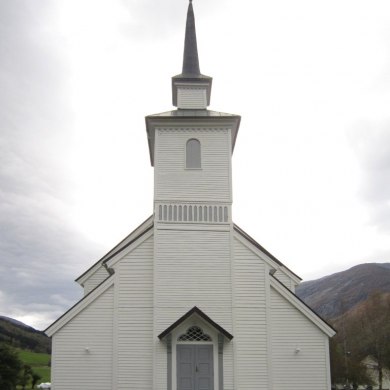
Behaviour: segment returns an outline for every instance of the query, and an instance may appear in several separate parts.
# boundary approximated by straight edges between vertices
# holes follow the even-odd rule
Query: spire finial
[[[197,45],[195,24],[195,20],[192,3],[192,0],[190,0],[188,8],[186,25],[185,40],[184,52],[183,59],[183,65],[182,74],[191,75],[200,75],[199,61],[198,54]]]

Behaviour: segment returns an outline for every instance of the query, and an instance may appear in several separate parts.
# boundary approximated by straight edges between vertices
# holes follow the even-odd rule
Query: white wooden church
[[[213,78],[200,74],[193,8],[190,0],[187,17],[182,74],[172,77],[172,99],[175,110],[145,117],[151,163],[155,173],[154,214],[76,280],[84,289],[84,297],[45,331],[52,339],[52,390],[58,390],[330,390],[329,339],[336,332],[293,294],[301,279],[268,252],[232,221],[232,155],[240,124],[240,116],[208,110]]]

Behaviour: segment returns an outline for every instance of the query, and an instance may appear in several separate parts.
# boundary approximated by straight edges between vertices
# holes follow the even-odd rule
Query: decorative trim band
[[[155,209],[156,221],[162,222],[196,223],[209,224],[223,224],[230,223],[230,206],[217,204],[174,204],[162,203],[160,204],[156,204],[156,211]]]

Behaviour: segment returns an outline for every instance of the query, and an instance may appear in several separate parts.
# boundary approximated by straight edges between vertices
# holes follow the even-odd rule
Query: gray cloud
[[[2,39],[0,45],[0,313],[11,316],[35,315],[41,319],[40,326],[45,326],[80,296],[79,291],[71,280],[86,267],[82,262],[92,262],[99,250],[94,251],[91,243],[79,238],[65,222],[68,198],[66,186],[69,179],[66,175],[65,165],[71,137],[67,129],[69,123],[63,118],[71,118],[63,93],[66,70],[59,48],[61,43],[60,35],[48,26],[53,3],[46,1],[13,0],[0,2],[0,22]]]
[[[361,197],[369,204],[372,224],[379,229],[390,230],[390,119],[379,123],[371,122],[367,122],[360,124],[358,128],[354,130],[351,140],[362,170],[362,174]]]

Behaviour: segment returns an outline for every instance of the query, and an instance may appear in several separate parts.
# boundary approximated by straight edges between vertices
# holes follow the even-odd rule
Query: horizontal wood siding
[[[155,283],[154,300],[155,304],[154,321],[154,341],[158,335],[193,307],[197,306],[227,331],[232,332],[231,275],[230,230],[224,231],[197,231],[163,230],[155,229],[156,250],[155,255]],[[154,389],[166,389],[166,346],[160,342],[155,342],[155,384]],[[232,366],[232,355],[228,353],[224,357],[226,366]],[[227,380],[227,388],[231,388]]]
[[[152,340],[153,332],[153,237],[150,237],[119,261],[115,269],[117,280],[118,295],[116,299],[117,325],[116,335],[117,339],[117,356],[116,360],[117,384],[117,390],[139,389],[152,389],[153,361]]]
[[[285,273],[283,271],[279,270],[277,270],[274,274],[273,276],[280,281],[283,285],[289,289],[294,292],[295,288],[295,285],[291,278]]]
[[[53,337],[53,348],[55,352],[52,357],[53,361],[52,369],[53,385],[52,390],[106,390],[111,388],[112,382],[112,363],[113,323],[113,287],[111,287],[101,295],[56,333]]]
[[[266,290],[265,275],[266,269],[263,261],[239,241],[235,238],[234,242],[233,279],[233,296],[235,361],[236,361],[235,373],[236,377],[237,389],[251,389],[268,389],[267,335],[266,318]]]
[[[273,376],[274,388],[278,390],[289,390],[293,389],[308,390],[318,389],[321,390],[327,390],[331,388],[328,382],[327,341],[327,336],[314,324],[271,287],[271,310],[272,344]]]
[[[105,266],[100,266],[84,283],[84,295],[86,295],[90,292],[105,280],[109,275],[107,271],[104,267]]]
[[[155,201],[175,201],[220,202],[231,202],[231,185],[230,180],[231,164],[230,129],[160,129],[156,131],[155,158]],[[199,140],[201,144],[201,169],[185,169],[185,157],[186,143],[191,137]]]
[[[179,87],[177,93],[177,98],[178,108],[187,109],[205,109],[207,106],[207,97],[206,88],[189,88],[191,87],[183,88]]]

